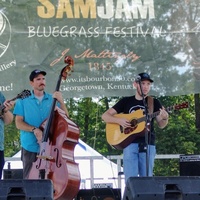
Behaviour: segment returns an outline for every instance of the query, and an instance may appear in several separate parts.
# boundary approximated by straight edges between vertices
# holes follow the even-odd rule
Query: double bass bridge
[[[37,158],[40,159],[50,161],[55,161],[55,159],[51,156],[38,155]]]

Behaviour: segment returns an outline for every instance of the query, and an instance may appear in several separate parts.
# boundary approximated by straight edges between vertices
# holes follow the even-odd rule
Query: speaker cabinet
[[[53,185],[51,181],[51,180],[46,179],[44,180],[21,180],[9,179],[7,180],[0,180],[0,200],[29,200],[27,199],[36,200],[53,200]]]
[[[186,176],[186,177],[182,176],[178,177],[130,177],[127,181],[123,197],[123,200],[177,200],[199,200],[200,198],[200,177],[194,177],[196,176],[190,177]]]
[[[180,169],[180,176],[200,176],[200,155],[180,155],[179,165]]]
[[[3,179],[23,179],[23,169],[4,169],[3,172]]]
[[[92,189],[87,189],[79,190],[78,194],[77,195],[76,200],[121,200],[121,191],[120,189],[104,188],[96,188]]]

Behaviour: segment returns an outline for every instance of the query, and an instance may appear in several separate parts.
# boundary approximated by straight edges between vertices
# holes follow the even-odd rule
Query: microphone
[[[139,75],[135,78],[135,82],[137,82],[137,83],[141,81],[141,77]]]

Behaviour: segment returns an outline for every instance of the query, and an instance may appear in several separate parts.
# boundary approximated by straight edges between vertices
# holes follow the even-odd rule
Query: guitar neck
[[[148,114],[148,118],[150,119],[154,118],[160,114],[160,111],[158,111],[151,114]],[[175,109],[175,106],[169,106],[171,107],[167,107],[165,110],[168,112],[169,112]],[[139,119],[138,118],[138,122],[146,121],[147,119],[145,114],[144,116]]]
[[[168,113],[169,112],[172,111],[176,109],[176,106],[170,106],[165,109]],[[153,118],[159,115],[160,113],[160,111],[157,111],[157,112],[150,114],[149,115],[150,118]],[[179,107],[179,109],[180,109],[180,108]]]

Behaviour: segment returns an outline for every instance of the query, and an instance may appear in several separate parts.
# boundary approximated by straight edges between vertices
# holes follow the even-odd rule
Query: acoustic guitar
[[[123,149],[131,143],[135,139],[139,137],[144,136],[145,132],[145,129],[146,117],[143,110],[138,110],[134,112],[129,114],[117,114],[114,116],[121,118],[125,118],[130,121],[131,125],[130,127],[123,128],[123,127],[116,123],[107,123],[106,126],[106,138],[108,143],[112,146],[117,149]],[[188,108],[189,105],[187,101],[183,103],[171,106],[166,108],[166,111],[169,112],[173,110],[179,110],[184,108]],[[148,119],[151,119],[155,117],[160,114],[160,110],[156,112],[148,115]]]

